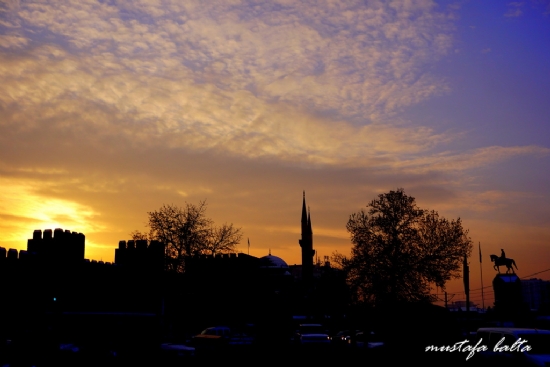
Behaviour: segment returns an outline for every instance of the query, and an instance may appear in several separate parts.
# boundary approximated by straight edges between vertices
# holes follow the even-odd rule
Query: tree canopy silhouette
[[[363,209],[356,213],[351,214],[346,226],[353,244],[351,258],[337,253],[335,261],[346,271],[348,283],[357,301],[378,305],[417,301],[434,301],[429,291],[432,284],[443,288],[446,281],[460,276],[461,265],[465,255],[469,256],[472,246],[471,240],[467,235],[469,230],[464,230],[460,218],[451,221],[441,217],[436,211],[429,211],[418,208],[413,197],[408,197],[402,188],[380,195],[367,206],[367,210]]]
[[[159,210],[148,212],[148,226],[150,230],[148,235],[138,231],[131,232],[131,236],[135,239],[142,239],[157,240],[165,244],[166,262],[167,270],[183,272],[185,268],[185,257],[206,254],[214,255],[220,253],[234,252],[242,237],[241,229],[226,223],[220,226],[216,226],[211,218],[206,216],[207,203],[204,199],[198,205],[187,203],[182,207],[174,205],[163,205]]]

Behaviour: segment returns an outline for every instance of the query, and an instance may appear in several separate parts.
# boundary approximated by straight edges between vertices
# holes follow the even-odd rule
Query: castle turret
[[[32,239],[28,239],[27,244],[27,251],[30,257],[37,258],[47,261],[52,261],[58,263],[83,263],[85,254],[85,238],[84,234],[56,228],[52,233],[52,229],[47,229],[42,232],[41,230],[34,230]]]

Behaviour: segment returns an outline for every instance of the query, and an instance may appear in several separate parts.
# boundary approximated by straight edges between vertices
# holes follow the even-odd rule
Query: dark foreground
[[[421,350],[410,350],[406,346],[376,350],[363,350],[355,348],[342,348],[331,345],[311,346],[278,345],[277,344],[240,347],[198,350],[192,355],[180,356],[160,350],[131,350],[115,353],[106,350],[70,351],[43,351],[37,354],[32,351],[12,350],[5,354],[0,363],[0,367],[83,366],[155,366],[199,366],[232,363],[249,366],[296,363],[305,362],[309,365],[315,364],[322,365],[343,364],[353,366],[366,366],[409,365],[418,363],[422,366],[480,366],[484,365],[476,356],[466,361],[468,353],[428,352]]]

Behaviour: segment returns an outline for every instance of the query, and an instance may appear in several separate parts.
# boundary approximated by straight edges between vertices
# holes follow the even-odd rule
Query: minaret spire
[[[308,235],[312,236],[312,230],[310,209],[308,205],[308,217],[307,221],[308,231]]]
[[[302,238],[305,233],[307,233],[308,219],[308,217],[306,208],[305,193],[305,189],[303,192],[302,215],[301,213],[301,228]]]
[[[307,215],[306,206],[305,195],[305,191],[303,191],[303,197],[302,214],[302,220],[301,218],[302,225],[306,224],[307,222]]]
[[[313,277],[313,258],[315,254],[315,250],[313,250],[312,239],[312,231],[310,209],[308,206],[306,210],[305,191],[303,193],[302,213],[301,222],[301,238],[299,242],[302,254],[302,279],[305,287],[310,289]]]

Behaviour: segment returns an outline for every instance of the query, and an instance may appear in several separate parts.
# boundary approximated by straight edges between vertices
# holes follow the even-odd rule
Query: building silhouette
[[[548,310],[550,305],[550,281],[546,281],[541,279],[527,279],[525,280],[521,280],[521,284],[522,298],[524,303],[527,304],[530,310],[535,310],[537,311],[543,309]]]
[[[158,241],[136,240],[122,240],[114,250],[114,263],[85,259],[85,234],[59,229],[34,230],[25,250],[0,248],[0,279],[6,279],[0,304],[0,340],[17,340],[33,346],[40,355],[39,342],[46,339],[54,344],[65,338],[73,338],[85,344],[94,344],[91,335],[103,335],[105,342],[139,346],[156,344],[156,336],[195,331],[209,325],[252,322],[258,326],[259,338],[285,340],[293,315],[315,316],[340,313],[347,304],[345,277],[336,269],[331,268],[327,257],[323,264],[313,262],[314,253],[311,214],[307,211],[304,191],[302,206],[300,250],[302,254],[302,264],[289,266],[283,259],[270,253],[260,258],[241,253],[192,256],[185,260],[185,274],[165,270],[165,246]]]

